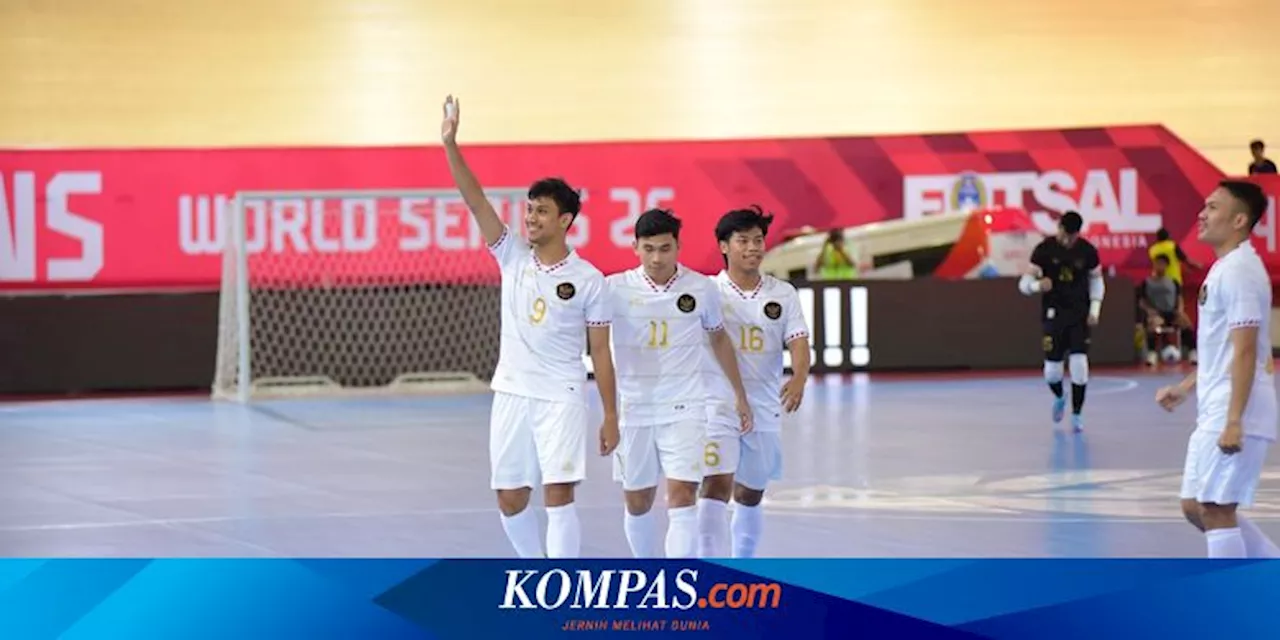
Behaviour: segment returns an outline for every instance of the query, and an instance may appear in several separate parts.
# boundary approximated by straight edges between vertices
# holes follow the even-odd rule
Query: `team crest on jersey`
[[[556,293],[559,298],[566,301],[572,299],[576,293],[576,290],[573,284],[569,282],[559,283],[556,289]]]
[[[696,306],[696,300],[691,294],[682,294],[677,300],[677,307],[681,312],[689,313],[695,310]]]
[[[764,305],[764,312],[767,317],[772,320],[776,320],[779,319],[782,313],[782,307],[780,303],[774,301],[770,301]]]
[[[1199,291],[1198,299],[1198,303],[1201,307],[1206,303],[1207,297],[1207,283],[1202,285]]]

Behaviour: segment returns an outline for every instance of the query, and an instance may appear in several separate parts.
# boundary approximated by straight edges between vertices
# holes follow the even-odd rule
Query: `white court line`
[[[939,516],[900,514],[875,514],[867,512],[808,512],[788,509],[784,511],[768,511],[769,516],[804,518],[846,519],[912,521],[941,521],[971,523],[981,522],[1042,524],[1188,524],[1182,516],[1155,516],[1148,518],[1118,517],[1057,517],[1038,515],[1016,516]],[[1280,519],[1280,516],[1258,516],[1251,514],[1250,519],[1254,521],[1266,521]]]
[[[122,528],[142,526],[161,526],[246,521],[273,521],[293,519],[343,519],[388,517],[450,515],[473,515],[495,513],[498,507],[480,507],[443,509],[387,511],[381,512],[338,512],[303,514],[249,516],[218,516],[150,519],[108,522],[51,524],[45,525],[24,525],[8,527],[0,527],[0,532],[39,531]],[[615,505],[578,505],[578,510],[622,509],[623,505],[619,503]]]
[[[0,532],[66,531],[136,527],[143,526],[165,526],[246,521],[311,520],[422,516],[489,515],[497,511],[496,507],[468,507],[458,508],[372,512],[337,512],[310,514],[247,516],[219,516],[155,519],[129,521],[35,525],[0,527]],[[1142,523],[1186,523],[1181,516],[1141,518],[1125,517],[1057,517],[1033,514],[1022,516],[988,516],[966,515],[943,516],[904,514],[892,514],[875,511],[844,510],[837,512],[824,510],[772,509],[766,503],[765,508],[770,517],[778,517],[910,521],[946,521],[1044,524],[1063,523],[1127,524]],[[578,511],[621,510],[623,505],[618,503],[607,505],[578,505]],[[1273,515],[1253,514],[1250,518],[1256,521],[1268,521],[1280,519],[1280,514]]]
[[[1140,383],[1135,379],[1116,376],[1090,375],[1088,394],[1090,397],[1098,395],[1106,395],[1129,392],[1139,387]],[[1040,386],[1045,384],[1043,377],[1027,376],[1018,377],[986,378],[977,378],[940,381],[904,381],[910,384],[933,385],[944,385],[950,382],[959,382],[965,384],[1005,385],[1019,387],[1026,385]],[[1114,386],[1108,386],[1101,388],[1095,388],[1094,383],[1100,381],[1109,381],[1119,383]],[[1069,385],[1069,377],[1065,377],[1063,383]]]
[[[1136,380],[1127,378],[1100,376],[1095,377],[1091,376],[1089,381],[1090,387],[1087,392],[1089,397],[1094,397],[1100,395],[1108,395],[1128,392],[1137,388],[1139,384]],[[1111,380],[1118,381],[1121,385],[1114,387],[1108,387],[1101,389],[1096,389],[1092,388],[1092,382],[1096,380]]]

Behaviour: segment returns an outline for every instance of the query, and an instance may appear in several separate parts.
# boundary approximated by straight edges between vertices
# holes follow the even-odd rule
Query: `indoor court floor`
[[[187,557],[217,556],[344,557],[502,557],[510,554],[487,483],[487,427],[489,394],[452,397],[277,401],[246,406],[193,397],[25,401],[0,404],[0,556]],[[760,555],[797,557],[1203,557],[1204,539],[1180,518],[1177,497],[1184,448],[1194,414],[1190,404],[1169,415],[1153,405],[1154,390],[1177,375],[1130,370],[1096,372],[1088,390],[1086,433],[1077,436],[1050,423],[1048,390],[1033,372],[983,375],[831,377],[812,381],[801,410],[785,421],[785,479],[772,487]],[[605,458],[593,457],[578,499],[585,556],[627,557],[620,494]],[[1270,464],[1251,514],[1269,534],[1280,539],[1280,465]]]

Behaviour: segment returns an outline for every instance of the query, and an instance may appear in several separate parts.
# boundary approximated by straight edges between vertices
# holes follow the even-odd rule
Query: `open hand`
[[[456,142],[456,136],[459,120],[459,102],[451,95],[446,98],[443,107],[443,117],[441,127],[441,132],[442,140],[447,144],[452,144]]]
[[[781,390],[781,398],[784,411],[788,413],[793,413],[801,405],[804,393],[804,381],[798,378],[794,377],[784,384]]]
[[[752,410],[747,402],[744,398],[738,398],[736,402],[736,411],[740,419],[740,432],[745,434],[751,431],[754,427]]]
[[[620,432],[617,418],[606,416],[601,425],[599,432],[599,454],[602,456],[608,456],[616,449],[620,441]]]

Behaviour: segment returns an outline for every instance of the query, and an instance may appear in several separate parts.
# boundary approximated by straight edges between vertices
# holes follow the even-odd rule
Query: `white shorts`
[[[621,431],[621,439],[613,457],[613,480],[620,482],[626,491],[634,491],[657,486],[660,474],[670,480],[700,483],[704,474],[703,461],[706,438],[706,424],[700,420],[655,425],[623,427]]]
[[[736,483],[756,491],[764,491],[769,482],[781,479],[782,471],[782,450],[780,433],[775,431],[753,431],[744,435],[726,433],[722,430],[713,430],[706,446],[705,454],[706,476],[734,474]]]
[[[1200,503],[1227,505],[1236,504],[1242,507],[1251,507],[1270,443],[1267,439],[1245,435],[1240,452],[1229,455],[1222,452],[1218,447],[1219,433],[1196,430],[1191,434],[1188,444],[1181,493],[1181,499],[1193,499]]]
[[[588,429],[588,409],[586,405],[549,401],[496,392],[493,400],[490,424],[491,489],[514,489],[544,485],[580,482],[585,478],[586,452],[586,437]]]

